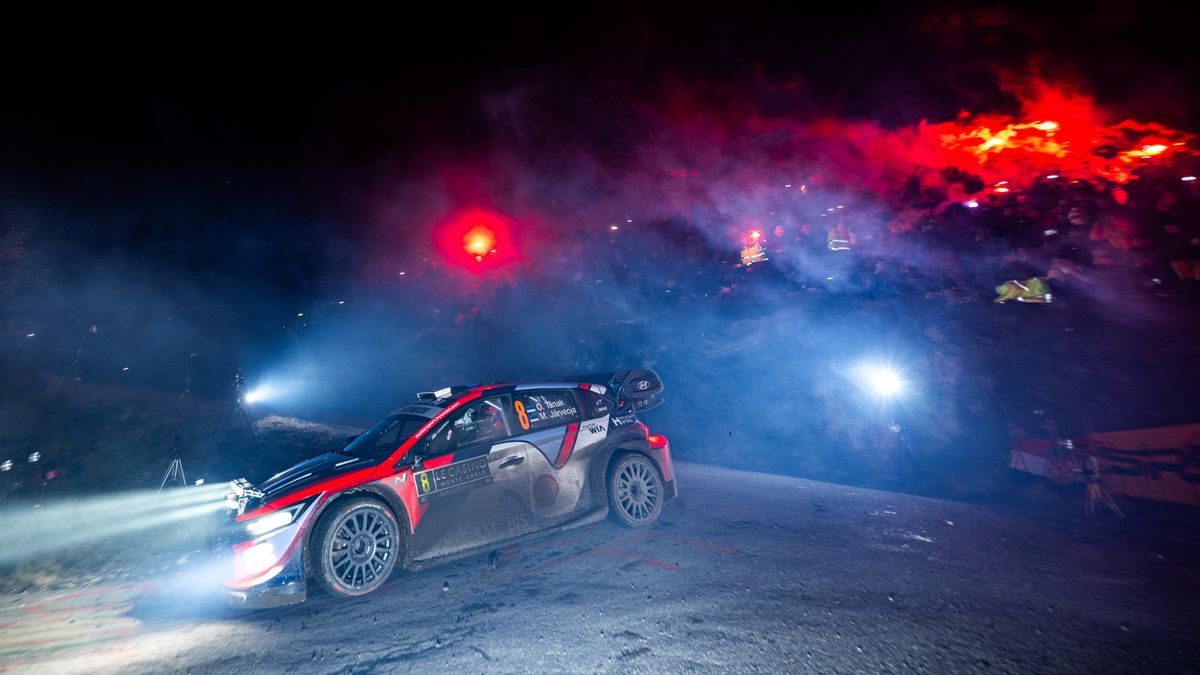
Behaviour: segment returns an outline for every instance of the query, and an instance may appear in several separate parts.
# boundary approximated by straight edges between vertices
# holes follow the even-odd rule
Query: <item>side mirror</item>
[[[423,439],[414,445],[402,459],[397,463],[397,467],[405,464],[409,464],[415,468],[419,468],[428,455],[429,439]]]

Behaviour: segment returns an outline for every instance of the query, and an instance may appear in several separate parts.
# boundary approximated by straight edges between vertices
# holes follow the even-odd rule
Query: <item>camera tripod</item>
[[[170,462],[161,482],[158,490],[156,494],[156,498],[160,495],[164,488],[170,483],[176,483],[180,486],[187,486],[187,480],[183,468],[179,447],[179,437],[176,435],[172,451],[173,458]]]
[[[233,404],[223,417],[218,426],[214,443],[219,444],[227,432],[236,424],[240,423],[240,429],[244,440],[254,443],[256,439],[250,414],[243,389],[245,382],[244,378],[238,370],[234,378],[234,400]]]

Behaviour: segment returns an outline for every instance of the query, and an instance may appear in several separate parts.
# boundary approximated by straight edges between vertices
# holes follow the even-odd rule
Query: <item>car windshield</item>
[[[377,422],[363,432],[339,451],[350,456],[378,459],[385,458],[397,449],[426,423],[429,419],[417,415],[405,414],[393,414]]]

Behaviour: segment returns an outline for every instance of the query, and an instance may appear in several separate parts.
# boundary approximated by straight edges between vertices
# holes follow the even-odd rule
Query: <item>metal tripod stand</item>
[[[244,439],[253,444],[256,440],[252,420],[247,405],[244,389],[245,381],[239,370],[234,376],[234,403],[223,417],[218,427],[214,443],[218,444],[231,427],[240,422],[240,427]]]
[[[156,499],[168,483],[177,483],[181,486],[187,486],[187,480],[183,468],[181,458],[176,457],[171,460],[156,495]]]
[[[179,486],[187,486],[187,480],[183,468],[181,457],[179,450],[179,437],[176,436],[174,445],[172,449],[173,458],[170,462],[161,482],[158,490],[156,494],[156,498],[160,495],[164,488],[170,483],[178,483]]]

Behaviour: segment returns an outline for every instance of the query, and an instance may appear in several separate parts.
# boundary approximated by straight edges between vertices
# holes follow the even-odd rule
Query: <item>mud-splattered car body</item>
[[[678,494],[668,441],[651,433],[636,415],[660,403],[661,381],[652,371],[639,370],[574,376],[563,382],[454,387],[424,394],[368,428],[339,451],[318,456],[278,474],[256,487],[242,480],[231,483],[226,521],[217,548],[227,593],[235,604],[253,608],[304,601],[310,576],[336,595],[360,595],[379,588],[396,566],[413,569],[494,549],[501,543],[601,520],[608,514],[633,528],[654,523],[665,501]]]

